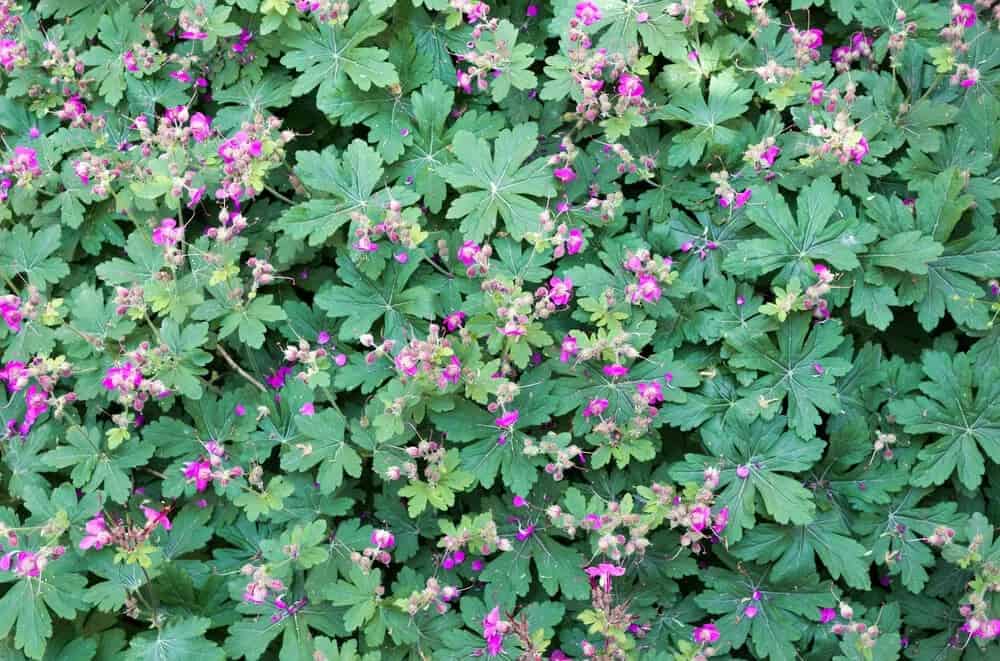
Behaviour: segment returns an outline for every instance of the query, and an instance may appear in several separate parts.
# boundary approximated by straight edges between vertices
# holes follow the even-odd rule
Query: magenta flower
[[[291,366],[283,365],[266,378],[268,385],[275,390],[281,389],[285,384],[285,380],[287,376],[291,371]]]
[[[535,530],[535,525],[530,525],[524,528],[519,528],[518,532],[515,534],[515,538],[519,541],[523,542],[530,538],[534,534]]]
[[[625,575],[625,568],[608,563],[602,563],[596,566],[587,567],[584,571],[593,579],[597,579],[600,586],[605,592],[609,592],[611,589],[612,578]]]
[[[965,27],[970,27],[974,26],[977,20],[977,13],[974,4],[964,3],[952,8],[953,14],[953,24]]]
[[[584,239],[582,230],[577,228],[572,228],[569,232],[566,242],[566,250],[567,254],[572,255],[578,254],[584,246]]]
[[[723,507],[715,516],[714,522],[711,529],[718,535],[722,533],[728,525],[729,517],[729,511],[728,507]]]
[[[733,204],[734,208],[740,208],[746,204],[750,199],[752,195],[752,190],[748,188],[741,192],[737,194]]]
[[[461,311],[455,311],[444,317],[444,325],[449,332],[454,332],[463,326],[467,315]]]
[[[527,6],[526,10],[525,15],[530,18],[536,17],[538,14],[538,6],[533,4]]]
[[[750,473],[750,468],[746,465],[742,464],[736,467],[735,472],[738,478],[745,480],[749,477]]]
[[[0,380],[5,381],[7,389],[12,392],[16,392],[23,388],[26,384],[29,377],[24,363],[19,361],[9,361],[0,372]]]
[[[823,31],[817,28],[813,28],[808,30],[804,33],[805,37],[804,44],[811,49],[819,49],[823,44]]]
[[[595,398],[589,402],[583,411],[584,418],[588,418],[592,416],[600,416],[609,407],[609,402],[607,399],[599,398]]]
[[[189,125],[192,131],[192,135],[196,142],[200,143],[207,139],[211,136],[212,131],[211,127],[212,119],[200,112],[196,112],[190,117]]]
[[[663,395],[661,385],[655,381],[653,382],[637,384],[637,391],[639,395],[645,402],[648,406],[654,406],[659,403],[663,402]]]
[[[519,421],[519,410],[515,409],[503,415],[495,420],[495,424],[499,427],[508,429],[514,426]]]
[[[655,303],[659,301],[662,295],[662,289],[656,276],[649,274],[643,274],[639,276],[636,290],[632,298],[632,303],[637,303],[641,301],[648,303]]]
[[[162,511],[142,505],[141,509],[146,519],[146,526],[154,529],[159,526],[168,532],[172,527],[172,523],[169,519],[166,511]]]
[[[151,237],[155,245],[167,245],[172,246],[183,239],[184,231],[183,227],[178,227],[176,219],[171,218],[164,218],[153,232]]]
[[[331,334],[327,331],[323,330],[318,333],[316,341],[319,345],[324,346],[329,343],[331,339]]]
[[[602,14],[599,8],[591,1],[587,0],[576,5],[575,12],[575,18],[582,22],[584,26],[589,26],[602,19]]]
[[[383,549],[385,550],[392,549],[395,545],[395,539],[393,534],[389,531],[382,529],[376,529],[371,534],[370,540],[371,544],[379,549]]]
[[[187,30],[179,33],[179,38],[185,40],[205,40],[208,36],[207,32],[201,31],[191,30]]]
[[[475,264],[477,258],[482,249],[479,245],[472,241],[465,241],[461,247],[457,250],[457,258],[465,266],[469,267]]]
[[[549,294],[549,298],[554,305],[563,306],[568,304],[572,295],[573,284],[571,279],[567,277],[566,278],[552,277],[549,282],[550,287]]]
[[[720,632],[714,623],[708,623],[694,628],[692,634],[694,641],[699,644],[714,643],[718,641],[720,637]]]
[[[811,85],[809,100],[812,105],[820,105],[823,101],[825,90],[825,86],[823,82],[819,81],[814,81]]]
[[[744,614],[747,618],[752,619],[758,614],[758,607],[754,604],[750,604],[744,609]]]
[[[564,363],[568,362],[571,358],[576,356],[579,350],[578,346],[578,342],[576,338],[570,335],[566,335],[563,339],[561,343],[560,361]]]
[[[836,618],[837,614],[835,608],[820,608],[820,623],[824,624],[828,623],[832,621]]]
[[[691,509],[689,514],[690,522],[690,527],[696,532],[702,532],[709,524],[711,520],[711,510],[705,505],[697,505]]]
[[[107,390],[112,391],[116,390],[121,393],[126,393],[136,389],[140,386],[143,381],[143,377],[139,369],[130,362],[125,362],[123,365],[115,367],[109,368],[105,376],[102,380],[102,386]]]
[[[512,505],[516,508],[521,508],[526,506],[527,502],[524,497],[519,495],[515,495],[512,500]]]
[[[11,295],[0,297],[0,315],[11,332],[15,333],[19,333],[21,329],[21,323],[23,316],[21,309],[21,301],[18,297]]]
[[[100,513],[96,515],[85,524],[85,535],[79,544],[80,550],[87,550],[92,548],[96,550],[100,550],[107,544],[111,543],[111,535],[107,528],[104,517]]]
[[[862,136],[854,147],[850,148],[848,154],[854,160],[855,164],[861,164],[862,160],[870,151],[868,141]]]
[[[782,151],[777,145],[770,145],[760,157],[761,162],[768,168],[772,167],[775,161]]]
[[[602,370],[605,375],[611,378],[615,378],[624,376],[628,374],[630,368],[618,363],[613,363],[604,366]]]
[[[641,80],[638,76],[625,72],[619,77],[617,90],[620,95],[629,98],[641,98],[644,93],[644,88]]]
[[[185,463],[183,469],[183,473],[188,482],[193,481],[196,485],[197,492],[202,492],[206,489],[213,479],[211,463],[205,459],[199,459],[199,460]]]
[[[560,181],[564,183],[569,183],[576,179],[576,173],[571,167],[562,167],[554,170],[553,175]]]
[[[487,654],[491,657],[497,656],[503,652],[503,638],[508,629],[507,623],[502,620],[500,614],[499,607],[496,606],[485,616],[482,622],[484,639],[487,647]]]
[[[439,379],[438,384],[441,389],[445,389],[450,384],[456,384],[460,381],[462,373],[461,368],[461,363],[457,357],[453,355],[450,360],[450,362],[441,372]]]
[[[315,408],[313,402],[305,402],[299,409],[299,413],[304,416],[309,417],[315,415]]]

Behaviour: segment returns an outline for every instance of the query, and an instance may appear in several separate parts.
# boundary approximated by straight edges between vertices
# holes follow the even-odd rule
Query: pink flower
[[[835,608],[820,608],[820,623],[824,624],[828,623],[832,621],[836,618],[837,614]]]
[[[738,193],[734,201],[734,208],[740,208],[746,204],[750,199],[752,195],[752,190],[748,188],[740,193]]]
[[[577,176],[574,170],[569,167],[562,167],[554,170],[553,175],[559,180],[564,183],[572,182]]]
[[[527,502],[524,497],[519,495],[515,495],[512,500],[512,505],[516,508],[522,508],[526,506]]]
[[[316,341],[319,345],[324,346],[329,343],[331,339],[331,334],[327,331],[323,330],[318,333]]]
[[[184,231],[183,227],[178,228],[176,219],[170,218],[164,218],[153,232],[151,237],[155,245],[174,245],[183,239]]]
[[[807,47],[811,49],[819,49],[823,44],[823,30],[816,28],[807,30],[804,34],[805,36],[804,42]]]
[[[185,463],[183,469],[184,476],[189,482],[194,481],[196,485],[197,492],[202,492],[206,489],[213,479],[211,463],[207,460],[203,459]]]
[[[107,544],[111,542],[111,534],[107,529],[105,520],[101,514],[97,514],[85,524],[85,530],[86,534],[78,545],[81,550],[87,550],[92,548],[96,550],[100,550]]]
[[[21,323],[23,316],[21,309],[21,300],[17,297],[13,295],[7,295],[0,298],[0,315],[12,333],[19,333],[21,329]]]
[[[519,421],[519,410],[515,409],[506,413],[495,420],[495,424],[499,427],[508,429],[514,426]]]
[[[115,367],[109,368],[105,376],[102,380],[102,386],[107,390],[112,391],[116,390],[121,393],[126,393],[137,389],[143,381],[143,377],[140,370],[130,362],[125,362],[123,365]]]
[[[371,534],[370,540],[371,544],[379,549],[392,549],[395,545],[395,539],[393,534],[389,531],[382,529],[376,529]]]
[[[598,416],[602,415],[609,405],[609,401],[607,399],[599,398],[595,398],[589,402],[583,411],[584,418],[588,418],[592,416]]]
[[[211,127],[212,119],[199,111],[191,116],[189,123],[194,138],[196,142],[200,143],[207,139],[211,136],[212,131]]]
[[[315,408],[313,402],[305,402],[299,409],[299,413],[304,416],[309,417],[315,415]]]
[[[752,619],[758,614],[758,607],[754,604],[750,604],[745,608],[744,613],[747,618]]]
[[[571,278],[566,278],[552,277],[549,282],[550,287],[549,294],[549,298],[554,305],[559,306],[563,306],[568,304],[572,295],[573,284]]]
[[[738,478],[745,480],[749,477],[750,471],[749,466],[741,464],[736,468],[735,472]]]
[[[33,552],[27,551],[16,552],[13,572],[21,577],[36,577],[40,576],[41,571],[44,566],[44,560]],[[5,558],[6,570],[10,565],[10,553]]]
[[[693,628],[692,635],[695,642],[701,644],[709,643],[709,644],[717,642],[720,637],[720,632],[714,623],[709,623]]]
[[[454,332],[463,326],[467,315],[461,311],[456,311],[451,313],[444,318],[444,325],[449,332]]]
[[[662,292],[658,279],[654,275],[648,274],[642,274],[639,278],[636,290],[631,298],[631,302],[636,303],[643,301],[649,303],[654,303],[660,300]]]
[[[592,579],[596,578],[601,588],[606,592],[610,592],[612,579],[614,577],[619,577],[625,575],[625,568],[608,563],[602,563],[596,566],[587,567],[585,571]]]
[[[0,372],[0,379],[6,382],[7,389],[14,392],[18,391],[26,385],[28,378],[28,374],[24,363],[19,361],[9,361]]]
[[[519,528],[518,532],[515,534],[515,538],[519,541],[525,541],[533,535],[535,531],[535,525],[530,525],[524,528]]]
[[[854,147],[850,148],[848,154],[854,160],[855,164],[861,164],[862,160],[870,151],[868,141],[862,136]]]
[[[443,389],[450,384],[457,384],[461,379],[462,372],[461,367],[461,363],[457,357],[453,355],[450,360],[450,362],[441,372],[438,383],[439,387]]]
[[[202,31],[187,30],[180,33],[179,38],[185,40],[203,40],[207,39],[208,35],[206,32]]]
[[[457,250],[457,258],[465,266],[469,267],[475,264],[476,260],[482,249],[479,245],[472,241],[465,241],[461,247]]]
[[[578,342],[576,338],[570,335],[566,335],[563,339],[561,343],[560,361],[564,363],[568,362],[570,358],[574,357],[578,352]]]
[[[527,6],[526,10],[525,15],[530,18],[536,17],[538,14],[538,9],[537,5],[532,4]]]
[[[690,522],[690,527],[696,532],[701,532],[709,525],[711,518],[711,511],[706,505],[697,505],[691,509],[689,514]]]
[[[777,145],[770,145],[763,153],[760,158],[760,161],[768,168],[772,167],[775,161],[782,151]]]
[[[167,515],[167,511],[162,511],[142,505],[141,509],[146,519],[146,526],[154,530],[158,526],[167,531],[171,530],[172,524]]]
[[[624,376],[628,373],[629,369],[624,365],[617,363],[614,363],[603,366],[602,370],[606,376],[613,378]]]
[[[617,90],[620,95],[629,98],[639,98],[643,96],[644,90],[641,79],[637,76],[626,72],[619,77]]]
[[[823,101],[825,90],[825,86],[823,82],[819,81],[814,81],[811,85],[809,100],[812,105],[820,105]]]
[[[663,402],[662,388],[657,381],[637,384],[637,391],[639,395],[645,402],[648,406],[654,406],[659,403]]]
[[[187,84],[191,82],[191,77],[187,72],[183,70],[179,70],[171,73],[170,76],[179,82]]]
[[[953,5],[953,23],[965,27],[970,27],[974,26],[977,20],[977,14],[975,6],[972,4],[965,3],[959,5],[956,9]]]
[[[486,643],[488,656],[493,657],[503,653],[503,639],[505,634],[508,630],[508,624],[501,619],[498,605],[485,616],[482,622],[484,639]]]
[[[578,254],[581,250],[584,244],[584,237],[581,229],[573,228],[569,232],[566,242],[566,250],[567,254],[572,255]]]
[[[602,14],[599,8],[592,2],[589,0],[576,4],[575,13],[575,17],[582,22],[584,26],[589,26],[602,19]]]
[[[268,385],[275,390],[279,390],[284,386],[286,377],[291,371],[291,366],[283,365],[266,378]]]
[[[722,533],[728,525],[729,517],[729,511],[728,507],[723,507],[715,516],[714,522],[712,526],[712,529],[717,535]]]

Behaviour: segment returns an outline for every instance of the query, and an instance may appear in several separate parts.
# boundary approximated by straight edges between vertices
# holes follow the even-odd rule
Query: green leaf
[[[731,71],[727,70],[710,78],[707,102],[699,86],[695,85],[682,88],[675,93],[670,103],[655,115],[653,119],[666,118],[681,121],[692,127],[674,136],[669,155],[670,166],[695,165],[701,160],[706,148],[730,145],[736,141],[738,134],[734,129],[724,126],[725,122],[741,117],[753,95],[752,90],[742,88]]]
[[[319,465],[317,480],[322,494],[332,494],[343,482],[345,473],[356,478],[362,475],[362,461],[356,450],[347,442],[345,434],[346,422],[342,414],[333,409],[327,409],[310,417],[300,415],[295,417],[295,425],[306,438],[301,441],[285,444],[282,454],[281,465],[284,470],[295,471],[308,470]]]
[[[527,232],[539,229],[539,215],[543,209],[532,197],[551,197],[556,193],[551,172],[545,158],[540,157],[526,163],[537,148],[538,129],[534,123],[526,123],[500,132],[491,149],[488,142],[467,131],[459,131],[454,137],[452,146],[459,163],[440,166],[437,171],[449,184],[463,191],[448,209],[447,218],[464,218],[460,228],[465,239],[479,241],[495,230],[498,216],[503,219],[505,229],[517,240],[522,240]]]
[[[154,453],[154,446],[133,440],[125,443],[112,450],[103,450],[104,434],[100,428],[73,427],[67,433],[65,439],[69,445],[61,445],[43,455],[41,459],[49,466],[59,469],[73,467],[70,475],[74,485],[81,488],[88,494],[102,488],[109,499],[118,503],[124,503],[131,494],[132,484],[128,469],[145,465]]]
[[[204,636],[211,623],[208,618],[194,617],[171,622],[162,628],[150,632],[139,634],[132,638],[130,646],[124,658],[128,661],[172,661],[179,659],[194,661],[221,661],[225,659],[225,653],[219,645]]]

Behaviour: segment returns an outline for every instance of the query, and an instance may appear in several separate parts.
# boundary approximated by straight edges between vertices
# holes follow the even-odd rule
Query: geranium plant
[[[477,0],[0,0],[0,409],[0,655],[3,659],[373,661],[488,659],[619,661],[989,659],[1000,656],[1000,500],[1000,238],[996,218],[1000,194],[1000,3],[904,0],[584,0],[485,2]]]

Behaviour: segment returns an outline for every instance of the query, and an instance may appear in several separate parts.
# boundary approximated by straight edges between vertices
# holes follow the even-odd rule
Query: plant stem
[[[239,365],[233,359],[220,343],[216,348],[218,353],[227,363],[231,367],[245,379],[262,392],[267,392],[267,388],[255,378],[247,372]]]

